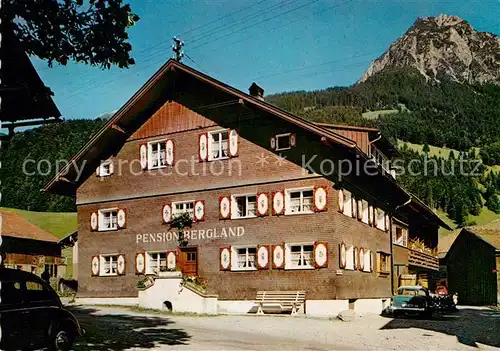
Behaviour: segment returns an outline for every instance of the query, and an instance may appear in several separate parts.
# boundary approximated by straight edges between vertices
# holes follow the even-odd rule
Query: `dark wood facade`
[[[500,241],[500,232],[493,234],[487,234],[477,233],[468,229],[463,229],[458,236],[445,257],[445,261],[447,268],[449,291],[458,293],[458,300],[460,304],[469,305],[495,305],[500,304],[499,282],[500,282]]]
[[[391,296],[391,266],[392,239],[390,222],[397,217],[409,222],[411,234],[414,224],[432,221],[435,228],[440,224],[430,210],[424,215],[425,209],[411,207],[412,197],[398,186],[391,177],[379,172],[375,176],[354,170],[350,172],[336,166],[347,160],[362,167],[370,160],[354,140],[291,115],[176,62],[170,61],[108,123],[74,159],[78,166],[86,162],[82,178],[77,178],[71,169],[65,170],[47,185],[47,190],[65,194],[76,192],[79,228],[79,297],[137,297],[138,254],[150,252],[175,252],[178,265],[207,279],[207,293],[218,295],[221,300],[255,299],[256,290],[306,290],[308,299],[325,300],[331,299],[386,298]],[[233,271],[222,266],[222,250],[233,247],[266,247],[270,256],[274,246],[298,244],[309,246],[321,244],[326,248],[327,262],[304,269],[288,269],[276,266],[274,258],[266,265],[253,270]],[[204,216],[188,230],[188,249],[179,248],[174,229],[162,221],[162,207],[181,201],[203,202]],[[274,213],[274,194],[292,189],[310,189],[314,191],[319,188],[324,189],[327,195],[324,207],[300,214]],[[200,159],[200,136],[222,129],[237,131],[237,153],[226,159],[212,162]],[[252,218],[236,219],[221,218],[221,199],[239,194],[263,194],[269,204],[264,213]],[[140,162],[140,148],[151,142],[167,140],[173,145],[173,162],[161,169],[144,169]],[[388,225],[377,227],[373,221],[354,214],[344,215],[342,198],[348,193],[373,209],[384,211]],[[118,229],[103,231],[93,229],[91,219],[94,214],[109,208],[122,210],[127,222]],[[97,257],[114,254],[122,264],[119,275],[101,276],[98,270],[93,271]],[[366,262],[372,269],[364,269],[355,255],[353,269],[346,269],[340,254],[343,246],[368,254]],[[282,151],[273,150],[272,139],[284,133],[293,135],[293,146]],[[113,162],[114,172],[108,176],[96,176],[96,168],[102,159]],[[421,225],[415,229],[415,236],[423,229]]]

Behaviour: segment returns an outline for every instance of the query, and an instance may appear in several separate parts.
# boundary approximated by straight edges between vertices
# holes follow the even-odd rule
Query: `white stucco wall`
[[[390,303],[390,299],[388,298],[386,299],[359,299],[354,302],[354,309],[356,312],[361,314],[366,313],[371,313],[380,314],[385,307]]]
[[[342,311],[349,309],[349,300],[306,300],[305,308],[306,312],[306,315],[317,316],[336,316]]]
[[[182,278],[160,278],[155,279],[154,285],[143,291],[139,291],[139,306],[144,308],[159,309],[165,309],[164,301],[168,301],[171,303],[173,312],[187,312],[203,314],[217,314],[217,297],[204,297],[192,291],[186,287],[182,286]]]

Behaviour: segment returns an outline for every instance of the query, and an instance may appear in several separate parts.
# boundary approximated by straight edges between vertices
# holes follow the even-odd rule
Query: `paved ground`
[[[354,322],[343,322],[335,320],[285,316],[223,316],[207,317],[154,314],[143,312],[133,312],[127,308],[95,307],[81,307],[71,308],[88,333],[75,344],[74,350],[93,351],[169,349],[188,350],[270,350],[297,350],[301,349],[314,350],[392,349],[417,350],[495,349],[500,348],[500,311],[485,309],[462,308],[459,313],[436,319],[429,320],[408,318],[404,319],[395,319],[372,315],[357,318]]]

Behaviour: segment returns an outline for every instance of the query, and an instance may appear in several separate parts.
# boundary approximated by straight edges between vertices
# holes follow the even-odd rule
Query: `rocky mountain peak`
[[[500,84],[500,37],[490,33],[477,31],[466,21],[460,17],[442,14],[436,17],[428,17],[418,18],[402,37],[395,41],[386,52],[372,63],[360,80],[362,82],[372,75],[387,68],[414,67],[429,80],[437,81],[448,79],[459,82],[474,83],[483,83],[488,82]]]

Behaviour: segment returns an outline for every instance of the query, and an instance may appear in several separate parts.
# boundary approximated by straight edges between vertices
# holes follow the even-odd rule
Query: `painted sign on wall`
[[[227,239],[233,237],[242,237],[245,233],[245,228],[240,226],[240,227],[197,229],[188,230],[184,231],[184,239],[192,241],[196,241],[216,239]],[[136,243],[148,243],[163,242],[178,241],[179,236],[177,231],[170,231],[166,232],[150,233],[136,234]]]

